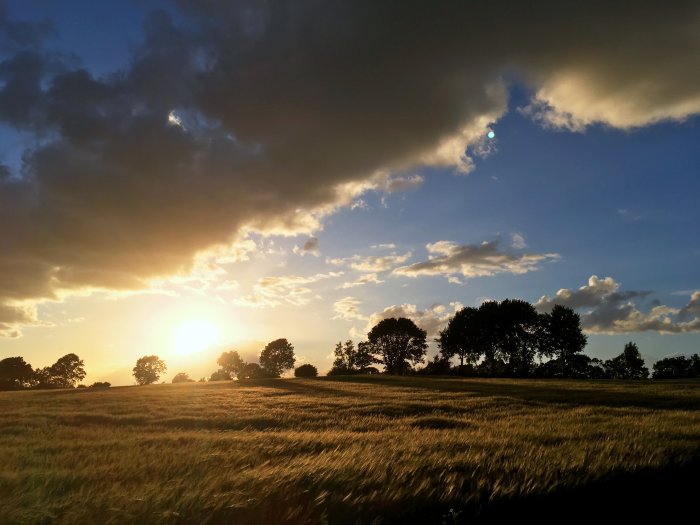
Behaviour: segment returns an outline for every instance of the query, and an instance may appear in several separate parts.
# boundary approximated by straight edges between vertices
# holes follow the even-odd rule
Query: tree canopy
[[[623,352],[619,355],[605,362],[605,367],[609,377],[616,379],[646,379],[649,374],[648,368],[644,365],[644,361],[635,342],[628,342],[625,346]]]
[[[542,355],[550,357],[557,365],[553,371],[555,376],[570,377],[578,375],[580,367],[577,358],[584,349],[587,342],[587,336],[582,332],[579,315],[572,309],[561,305],[555,305],[550,313],[542,316],[542,329],[539,334],[541,338],[541,351]]]
[[[294,348],[286,339],[282,338],[269,342],[261,352],[259,360],[262,368],[272,377],[280,377],[282,373],[294,367],[295,359],[294,352]]]
[[[133,374],[138,385],[146,385],[154,383],[158,381],[161,374],[167,370],[166,363],[156,355],[150,355],[148,356],[144,356],[138,359],[134,368],[133,369]]]
[[[230,350],[232,351],[223,352],[217,360],[217,364],[221,367],[221,371],[228,375],[228,378],[232,378],[238,374],[245,364],[245,363],[236,350]]]
[[[5,358],[0,361],[0,390],[10,390],[24,388],[30,386],[34,378],[34,371],[30,364],[26,363],[23,358],[18,356]]]
[[[337,342],[334,352],[335,358],[331,369],[328,375],[343,375],[361,373],[366,373],[376,361],[371,350],[371,345],[367,342],[360,342],[356,349],[353,340],[347,340],[344,344],[341,342]]]
[[[665,358],[658,361],[653,365],[653,379],[675,379],[700,377],[700,357],[697,353],[689,357],[683,356],[678,356]]]
[[[410,370],[412,366],[423,362],[427,347],[426,338],[426,331],[420,328],[410,319],[402,317],[384,319],[374,326],[368,334],[368,340],[371,351],[374,355],[376,360],[384,364],[387,373],[394,374],[404,374]]]

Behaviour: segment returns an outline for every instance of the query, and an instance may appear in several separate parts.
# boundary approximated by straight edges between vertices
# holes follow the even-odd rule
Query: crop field
[[[132,387],[0,393],[0,524],[234,523],[439,523],[496,523],[532,518],[540,523],[607,522],[698,522],[696,499],[700,466],[700,381],[639,382],[373,377],[286,379],[246,382],[189,383]]]

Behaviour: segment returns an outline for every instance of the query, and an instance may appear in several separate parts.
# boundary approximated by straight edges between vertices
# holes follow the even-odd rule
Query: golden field
[[[0,524],[134,523],[507,523],[513,518],[535,517],[542,523],[681,520],[693,509],[700,462],[700,381],[646,382],[421,378],[416,377],[362,376],[307,380],[284,379],[249,382],[192,383],[113,388],[0,393]]]

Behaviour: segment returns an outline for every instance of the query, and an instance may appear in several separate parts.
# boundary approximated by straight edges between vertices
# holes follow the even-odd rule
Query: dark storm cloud
[[[698,9],[694,3],[521,2],[445,3],[353,1],[224,2],[177,1],[178,23],[166,12],[153,13],[145,22],[143,42],[126,69],[100,79],[61,60],[38,45],[50,26],[9,20],[0,4],[0,119],[7,125],[37,133],[36,147],[24,152],[21,178],[0,176],[0,304],[16,300],[39,300],[86,288],[141,288],[152,278],[188,270],[197,251],[232,242],[242,231],[311,232],[323,217],[368,188],[390,191],[420,185],[420,177],[397,179],[396,187],[378,185],[378,174],[405,171],[422,165],[447,166],[466,172],[473,168],[465,147],[479,146],[487,126],[506,111],[507,89],[501,76],[514,74],[538,93],[529,113],[546,123],[579,128],[597,120],[623,128],[669,118],[680,119],[700,111]]]

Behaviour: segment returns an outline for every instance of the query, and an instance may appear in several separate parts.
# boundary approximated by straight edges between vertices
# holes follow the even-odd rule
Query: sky
[[[649,365],[660,358],[700,351],[700,181],[700,9],[696,2],[537,2],[465,2],[279,1],[0,1],[0,358],[20,355],[35,367],[49,366],[65,353],[76,352],[85,362],[87,381],[132,384],[131,369],[139,356],[157,354],[169,364],[165,381],[182,371],[196,379],[215,371],[217,354],[233,348],[252,361],[267,342],[284,337],[294,345],[298,363],[312,363],[323,373],[331,367],[334,343],[351,338],[358,343],[381,318],[407,316],[427,331],[431,341],[456,310],[488,300],[525,299],[544,312],[559,303],[577,309],[590,340],[585,352],[604,360],[620,353],[628,340],[636,342]]]

